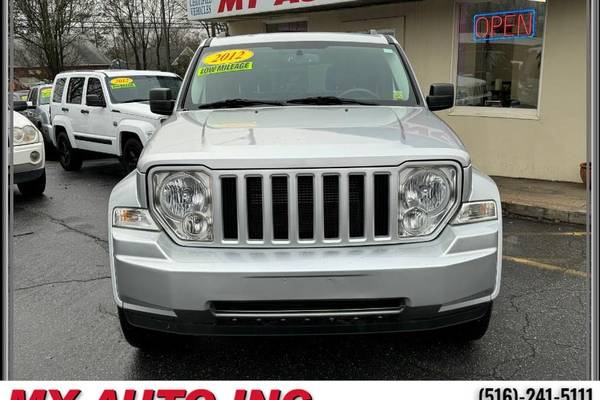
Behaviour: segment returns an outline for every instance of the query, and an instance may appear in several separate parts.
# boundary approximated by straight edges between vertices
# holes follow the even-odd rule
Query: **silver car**
[[[433,84],[427,97],[422,94],[406,56],[394,38],[382,35],[327,33],[257,34],[208,39],[198,48],[176,100],[168,88],[150,91],[152,112],[169,116],[145,147],[136,168],[113,189],[109,202],[108,231],[113,292],[125,337],[132,345],[143,348],[155,345],[165,332],[190,335],[279,335],[330,334],[434,330],[468,341],[483,337],[490,321],[492,302],[499,294],[501,271],[501,217],[499,193],[494,181],[472,166],[470,156],[453,131],[432,112],[453,106],[454,92],[452,84]]]
[[[52,94],[52,84],[43,84],[41,85],[33,86],[30,90],[27,98],[28,108],[24,113],[30,121],[32,121],[37,128],[42,133],[44,140],[44,145],[47,151],[53,149],[53,146],[50,137],[50,132],[52,128],[50,117],[50,101]]]

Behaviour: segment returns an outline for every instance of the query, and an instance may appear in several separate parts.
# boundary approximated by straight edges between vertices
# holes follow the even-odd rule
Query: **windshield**
[[[335,104],[352,104],[413,106],[418,104],[413,85],[398,51],[393,45],[319,42],[289,42],[230,47],[217,47],[204,49],[198,60],[184,104],[185,109],[211,108],[213,102],[216,106],[229,105],[233,107],[240,106],[260,105],[260,101],[279,103],[285,106],[304,104],[326,105]]]
[[[42,87],[40,88],[39,97],[39,104],[42,105],[46,105],[50,103],[50,101],[52,93],[52,86],[45,86],[47,87]]]
[[[130,75],[131,76],[107,77],[106,80],[112,102],[117,103],[138,102],[149,101],[149,90],[156,88],[170,88],[172,92],[173,97],[177,97],[181,83],[180,77],[164,76],[152,76]]]

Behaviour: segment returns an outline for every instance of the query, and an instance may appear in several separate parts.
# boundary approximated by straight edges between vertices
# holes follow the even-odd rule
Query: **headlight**
[[[457,173],[455,168],[449,166],[439,167],[422,166],[424,167],[412,167],[401,170],[399,178],[398,209],[398,233],[400,237],[425,236],[432,233],[456,203],[456,197]]]
[[[22,145],[35,143],[39,141],[39,137],[37,129],[31,125],[26,125],[23,127],[13,127],[13,145]]]
[[[194,171],[168,172],[158,172],[153,175],[153,204],[156,211],[163,220],[180,239],[198,241],[213,241],[212,205],[210,183],[210,176],[200,171]]]

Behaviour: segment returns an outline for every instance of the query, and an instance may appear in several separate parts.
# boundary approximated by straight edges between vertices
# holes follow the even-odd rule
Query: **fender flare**
[[[121,155],[122,142],[122,138],[124,133],[131,133],[136,135],[144,147],[156,129],[155,126],[148,122],[130,119],[125,119],[120,122],[117,127],[116,150],[118,155]]]
[[[70,142],[72,148],[78,148],[77,143],[74,139],[73,131],[71,123],[69,119],[61,115],[53,117],[52,124],[52,128],[49,136],[54,146],[57,146],[56,133],[59,127],[65,130]]]

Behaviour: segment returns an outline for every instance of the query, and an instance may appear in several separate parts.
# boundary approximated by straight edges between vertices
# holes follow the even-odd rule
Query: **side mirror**
[[[27,110],[28,106],[26,101],[19,100],[15,100],[14,102],[13,100],[13,111],[15,111],[19,112]]]
[[[426,100],[428,107],[431,111],[437,111],[452,108],[454,105],[454,85],[447,83],[435,83],[430,86],[430,90],[429,94],[426,98]]]
[[[150,105],[151,112],[162,115],[167,115],[167,116],[172,114],[175,106],[175,99],[174,99],[170,88],[156,88],[149,91]]]
[[[36,106],[32,101],[28,101],[26,102],[27,104],[27,108],[30,109],[35,109],[36,107]]]
[[[86,104],[87,106],[98,107],[106,107],[106,104],[103,98],[102,99],[99,95],[91,94],[90,95],[86,95]]]

